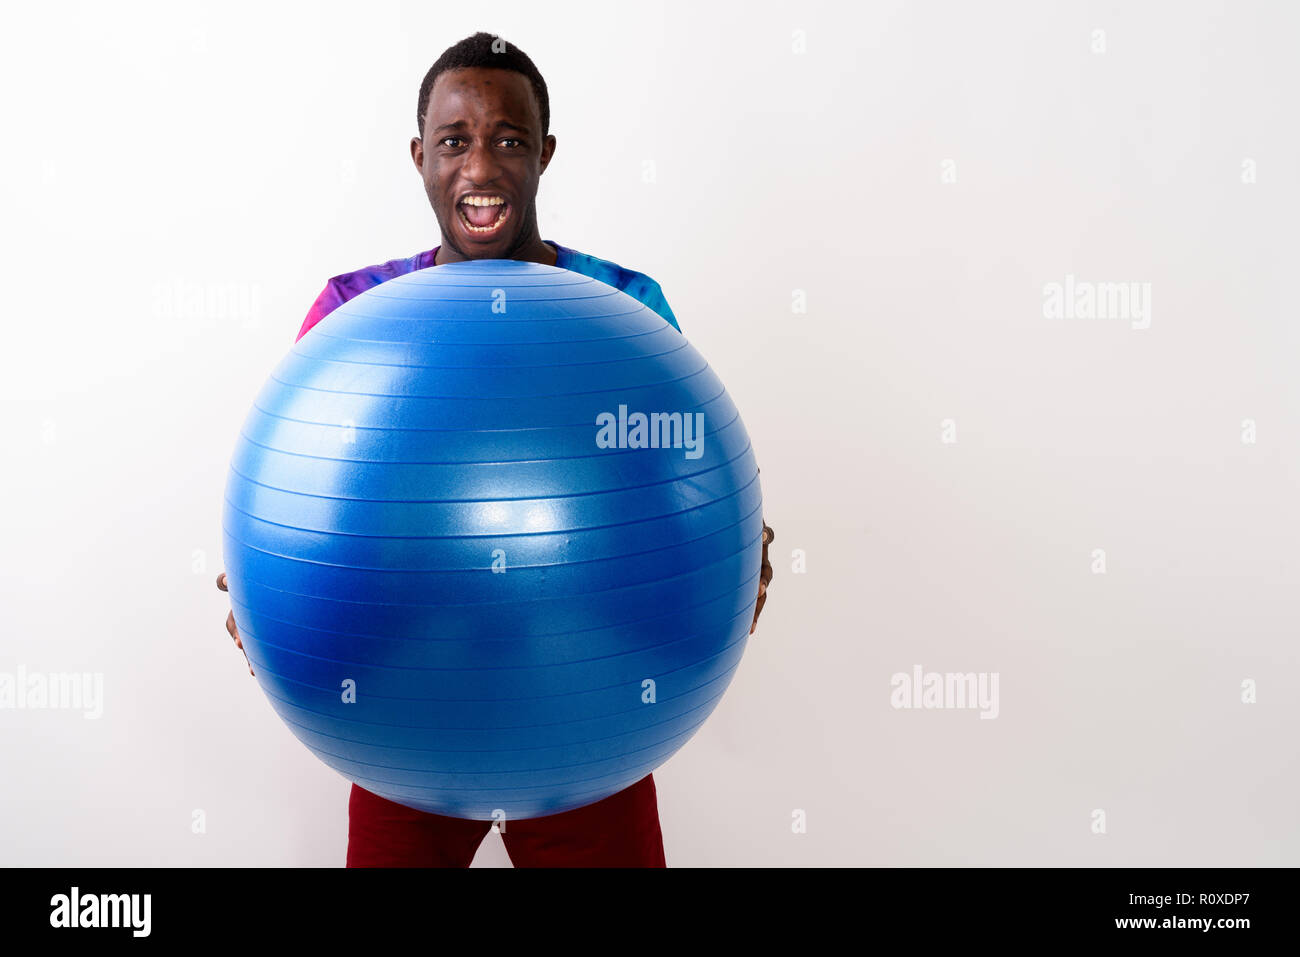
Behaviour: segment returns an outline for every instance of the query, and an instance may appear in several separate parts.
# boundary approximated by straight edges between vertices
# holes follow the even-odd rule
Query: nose
[[[490,143],[478,143],[469,148],[461,171],[473,188],[482,188],[493,182],[498,176],[500,172],[500,166],[496,157],[493,153]]]

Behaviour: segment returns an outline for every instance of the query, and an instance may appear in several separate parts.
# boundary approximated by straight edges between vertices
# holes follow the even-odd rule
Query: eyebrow
[[[531,130],[501,119],[493,126],[494,131],[505,129],[511,130],[525,134],[529,134]],[[443,124],[437,127],[432,131],[436,134],[445,131],[452,131],[464,129],[469,124],[464,120],[459,120],[452,123]]]

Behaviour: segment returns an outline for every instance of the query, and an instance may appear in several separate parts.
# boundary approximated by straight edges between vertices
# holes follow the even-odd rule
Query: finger
[[[255,673],[252,667],[251,662],[240,638],[236,636],[235,640],[235,644],[244,655],[247,667],[248,667],[250,675],[254,675]]]
[[[226,573],[223,572],[218,575],[216,580],[216,584],[219,590],[226,592],[228,591],[228,587],[226,577]]]
[[[239,634],[232,611],[229,612],[226,624],[227,631],[235,640],[239,640]]]

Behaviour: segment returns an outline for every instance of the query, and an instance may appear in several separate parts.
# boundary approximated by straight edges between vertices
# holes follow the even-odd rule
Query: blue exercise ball
[[[224,496],[223,539],[230,598],[246,653],[272,706],[298,739],[343,776],[381,797],[419,810],[473,820],[522,819],[558,813],[599,801],[637,782],[681,748],[717,705],[740,663],[756,603],[761,563],[761,493],[755,456],[737,409],[703,357],[655,311],[605,283],[572,271],[527,262],[479,260],[432,267],[384,282],[341,306],[295,344],[262,388],[238,438]]]

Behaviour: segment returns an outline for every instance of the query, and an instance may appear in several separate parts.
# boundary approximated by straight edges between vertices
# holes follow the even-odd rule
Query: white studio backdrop
[[[100,675],[103,711],[0,707],[0,865],[342,865],[349,784],[314,758],[277,719],[224,630],[219,518],[226,466],[247,409],[329,276],[436,246],[438,230],[408,152],[420,79],[444,47],[481,28],[521,46],[547,77],[558,149],[538,195],[543,237],[650,274],[741,409],[761,462],[775,576],[759,629],[725,698],[695,738],[656,774],[668,865],[1293,865],[1300,863],[1297,640],[1300,341],[1292,291],[1297,242],[1297,8],[1287,3],[1166,3],[161,3],[24,5],[8,11],[0,42],[4,298],[0,680],[19,671]],[[920,672],[995,678],[997,709],[902,707],[894,676]],[[476,863],[508,865],[499,837],[489,836]]]

